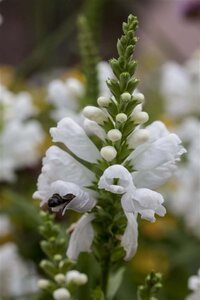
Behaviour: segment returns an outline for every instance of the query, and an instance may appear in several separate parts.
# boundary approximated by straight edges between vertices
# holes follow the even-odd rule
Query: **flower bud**
[[[132,121],[133,119],[134,123],[138,124],[142,124],[146,123],[149,119],[149,117],[148,113],[142,111],[137,113],[135,113],[132,117]]]
[[[99,108],[94,106],[86,106],[83,110],[83,115],[87,118],[93,121],[95,121],[99,124],[103,124],[106,120],[107,122],[107,117],[103,111]]]
[[[122,136],[122,133],[117,129],[111,129],[107,134],[108,139],[112,141],[113,142],[115,142],[121,140]]]
[[[111,99],[107,97],[101,96],[97,99],[98,106],[99,105],[101,107],[108,107],[111,102]]]
[[[69,300],[71,296],[68,290],[64,288],[62,288],[55,290],[53,293],[53,298],[56,300]]]
[[[109,162],[113,160],[117,155],[117,153],[116,149],[112,146],[106,146],[102,148],[101,149],[100,153],[103,158],[107,161]]]
[[[65,276],[63,274],[59,273],[60,274],[55,275],[54,280],[55,278],[55,281],[59,284],[65,283]]]
[[[134,100],[135,100],[143,104],[144,104],[145,100],[145,98],[143,94],[141,93],[136,92],[135,94],[134,92],[133,98],[134,96]]]
[[[41,289],[47,289],[50,285],[50,284],[49,280],[44,279],[40,279],[38,282],[38,287]]]
[[[125,123],[127,120],[127,115],[123,113],[119,113],[118,115],[117,113],[116,120],[117,122],[121,123]]]
[[[67,272],[66,276],[66,280],[67,284],[73,283],[77,285],[83,285],[87,283],[88,279],[87,275],[79,272],[76,270],[72,270],[68,272]]]
[[[146,129],[139,129],[135,131],[128,137],[128,144],[132,147],[130,148],[135,148],[141,144],[145,143],[149,138],[150,135],[148,130]]]
[[[132,96],[131,95],[131,94],[127,92],[123,92],[125,93],[121,94],[121,100],[125,102],[129,102],[130,101]]]

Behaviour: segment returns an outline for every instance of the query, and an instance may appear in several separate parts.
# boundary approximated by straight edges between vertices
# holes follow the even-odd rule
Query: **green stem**
[[[102,287],[102,291],[104,292],[105,298],[106,299],[108,284],[110,269],[110,265],[111,257],[109,251],[108,254],[105,258],[102,264],[102,281],[101,283]]]

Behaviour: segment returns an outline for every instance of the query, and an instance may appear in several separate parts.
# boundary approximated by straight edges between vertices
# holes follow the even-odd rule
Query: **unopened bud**
[[[66,280],[67,284],[73,283],[77,285],[83,285],[87,283],[88,279],[87,275],[79,272],[77,270],[73,270],[68,272],[67,272],[66,276]]]
[[[131,95],[131,94],[127,92],[123,92],[125,93],[121,94],[121,100],[125,102],[129,102],[130,101],[132,96]]]
[[[107,134],[108,139],[112,141],[113,142],[115,142],[121,140],[122,136],[122,133],[117,129],[111,129]]]
[[[135,113],[133,117],[132,115],[132,120],[133,120],[135,124],[142,124],[146,123],[149,119],[149,117],[148,113],[142,111],[142,112]]]
[[[53,293],[53,298],[56,300],[66,300],[70,299],[71,296],[68,290],[64,288],[62,288],[55,290]]]
[[[106,120],[107,122],[107,117],[103,111],[99,108],[94,106],[86,106],[83,110],[83,115],[87,118],[93,121],[95,121],[99,124],[103,124]]]
[[[145,100],[145,98],[143,94],[141,93],[134,93],[133,98],[134,96],[134,100],[135,100],[143,104],[144,104]]]
[[[118,115],[117,113],[116,120],[117,122],[121,123],[125,123],[127,120],[127,115],[123,113],[119,113]]]
[[[100,153],[103,158],[107,161],[109,162],[113,160],[117,155],[117,153],[116,149],[112,146],[106,146],[102,148],[101,149]]]
[[[107,97],[101,96],[97,99],[98,106],[99,105],[101,107],[108,107],[111,102],[111,99]]]
[[[50,284],[49,280],[44,279],[40,279],[38,282],[38,287],[41,289],[47,289],[50,285]]]
[[[65,277],[62,273],[58,273],[60,274],[55,275],[54,280],[55,278],[55,281],[59,284],[65,283]]]
[[[150,135],[148,130],[146,129],[139,129],[137,130],[131,134],[128,138],[128,144],[133,148],[135,148],[141,144],[145,143],[149,138]]]

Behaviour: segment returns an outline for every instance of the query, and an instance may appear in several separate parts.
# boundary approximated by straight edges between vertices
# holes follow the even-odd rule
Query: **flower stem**
[[[104,292],[105,298],[106,299],[108,284],[109,277],[110,265],[111,257],[109,251],[103,262],[102,263],[102,276],[101,281],[102,291]]]

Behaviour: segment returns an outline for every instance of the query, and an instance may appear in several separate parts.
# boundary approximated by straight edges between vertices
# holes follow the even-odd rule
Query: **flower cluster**
[[[84,95],[85,91],[84,82],[74,77],[69,77],[64,81],[57,79],[50,82],[47,89],[48,97],[48,101],[53,104],[55,108],[52,113],[52,116],[54,120],[58,121],[65,117],[70,117],[80,123],[81,121],[80,109],[81,107],[81,99]],[[99,79],[99,89],[101,94],[105,96],[109,95],[109,90],[106,85],[105,78],[111,76],[111,69],[108,63],[101,61],[97,66],[98,75]]]
[[[38,148],[44,138],[44,133],[38,121],[27,119],[34,116],[37,112],[32,103],[32,100],[30,94],[26,92],[22,92],[18,94],[15,94],[10,91],[4,86],[0,84],[0,112],[1,116],[0,127],[0,163],[1,167],[0,172],[0,180],[13,181],[15,178],[15,170],[25,167],[29,167],[36,163],[39,158],[39,153]]]

